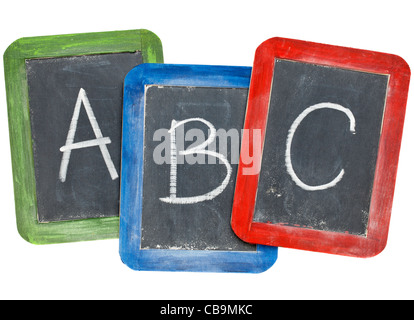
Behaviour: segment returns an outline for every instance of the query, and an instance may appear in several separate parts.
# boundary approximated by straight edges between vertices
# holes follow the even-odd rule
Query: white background
[[[4,77],[0,76],[0,204],[0,299],[357,299],[414,298],[414,256],[413,252],[414,208],[413,170],[414,156],[414,91],[409,96],[387,249],[376,257],[365,259],[345,257],[290,249],[280,248],[277,263],[263,274],[234,274],[155,272],[137,272],[131,270],[121,262],[118,252],[118,240],[110,240],[38,246],[27,243],[19,235],[16,228]],[[0,13],[0,52],[4,53],[9,44],[21,37],[148,28],[159,36],[163,44],[165,63],[252,66],[256,47],[263,41],[276,36],[398,54],[414,67],[414,22],[412,1],[355,0],[339,1],[263,1],[257,0],[161,1],[122,1],[40,1],[3,1]]]

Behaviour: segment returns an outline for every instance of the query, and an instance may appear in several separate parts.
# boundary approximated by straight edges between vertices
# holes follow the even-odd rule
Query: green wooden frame
[[[9,128],[12,162],[16,218],[18,231],[23,238],[31,243],[38,244],[44,244],[68,242],[103,239],[117,238],[119,234],[119,217],[99,218],[57,222],[39,223],[37,217],[37,205],[35,176],[30,123],[28,89],[26,69],[25,63],[26,59],[76,56],[96,54],[130,52],[141,51],[144,63],[163,63],[163,57],[161,41],[155,34],[147,30],[135,30],[51,36],[24,38],[17,40],[9,46],[4,55],[4,64],[8,111]]]

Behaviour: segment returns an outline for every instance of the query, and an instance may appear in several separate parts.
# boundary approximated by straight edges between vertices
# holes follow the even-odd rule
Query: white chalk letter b
[[[171,127],[169,131],[171,135],[171,152],[170,175],[170,196],[168,197],[160,198],[161,201],[173,204],[191,204],[213,199],[224,191],[229,182],[232,170],[228,161],[224,155],[210,150],[206,150],[207,146],[213,142],[216,136],[216,130],[211,123],[201,118],[191,118],[178,122],[172,119]],[[207,193],[202,195],[189,197],[177,197],[177,151],[175,131],[177,127],[189,122],[196,122],[198,121],[203,123],[208,126],[210,134],[207,140],[197,146],[178,152],[179,155],[200,154],[207,155],[218,158],[226,166],[227,172],[226,177],[218,187]]]

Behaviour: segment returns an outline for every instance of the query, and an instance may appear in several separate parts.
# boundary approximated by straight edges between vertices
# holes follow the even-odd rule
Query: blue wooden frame
[[[189,250],[141,249],[141,214],[142,206],[144,145],[145,89],[147,85],[195,86],[206,87],[249,88],[251,67],[204,66],[153,64],[143,64],[133,69],[127,76],[124,85],[123,137],[122,146],[121,186],[120,213],[120,255],[123,262],[132,269],[137,270],[180,271],[221,272],[243,272],[256,273],[265,271],[273,265],[277,258],[278,248],[258,245],[256,251],[244,251]]]

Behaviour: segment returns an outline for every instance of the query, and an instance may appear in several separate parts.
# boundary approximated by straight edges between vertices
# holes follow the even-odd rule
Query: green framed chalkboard
[[[162,45],[158,37],[149,30],[135,30],[23,38],[16,41],[9,46],[4,55],[4,62],[14,189],[17,228],[21,236],[32,244],[43,244],[117,238],[119,230],[119,185],[123,79],[132,68],[141,63],[163,63]]]

